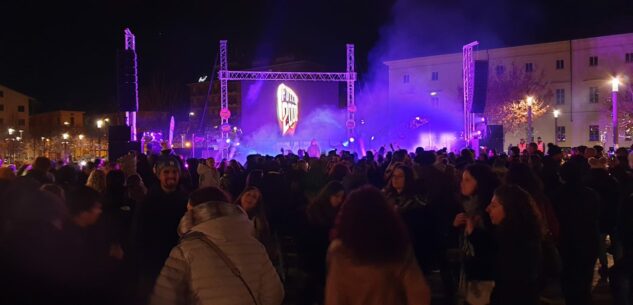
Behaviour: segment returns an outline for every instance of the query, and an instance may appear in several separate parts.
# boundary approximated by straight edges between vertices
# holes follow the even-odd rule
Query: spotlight
[[[228,144],[232,142],[231,141],[228,137],[226,140],[227,145]]]
[[[195,112],[191,112],[190,111],[189,116],[194,116],[195,114]]]
[[[355,138],[354,137],[350,137],[349,140],[349,142],[354,143],[355,142]]]
[[[376,138],[374,136],[371,136],[370,140],[372,141]]]
[[[342,143],[344,147],[348,147],[349,145],[349,141],[346,141]]]
[[[82,161],[80,161],[80,166],[86,166],[87,164],[88,163],[84,160]]]
[[[237,141],[236,146],[240,146],[240,143],[238,142]]]
[[[191,146],[191,142],[187,141],[186,143],[185,141],[185,146],[186,148],[190,148]]]
[[[414,118],[419,121],[420,119],[420,117],[418,116]]]

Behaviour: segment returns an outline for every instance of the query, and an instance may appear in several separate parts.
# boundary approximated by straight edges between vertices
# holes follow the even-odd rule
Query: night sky
[[[382,59],[460,51],[461,45],[473,40],[480,40],[482,48],[498,47],[622,33],[633,32],[633,4],[629,1],[519,1],[497,0],[485,1],[467,0],[457,1],[365,0],[361,1],[327,0],[245,1],[241,0],[211,1],[166,1],[111,0],[107,1],[85,1],[75,4],[57,2],[4,1],[1,8],[0,27],[0,83],[37,98],[36,112],[65,108],[92,112],[113,110],[116,91],[116,50],[123,47],[123,29],[129,26],[137,37],[141,90],[157,75],[162,75],[169,84],[186,90],[185,84],[197,81],[198,77],[210,73],[220,39],[229,39],[229,66],[234,69],[251,67],[254,60],[266,62],[280,56],[294,55],[297,59],[311,60],[330,66],[335,70],[344,70],[345,42],[356,43],[357,69],[362,73],[372,70],[372,64],[379,67],[378,58]],[[384,44],[397,31],[407,47],[401,49]]]

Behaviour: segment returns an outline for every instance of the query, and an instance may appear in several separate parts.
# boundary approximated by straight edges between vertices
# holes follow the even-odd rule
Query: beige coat
[[[176,304],[248,305],[254,304],[252,299],[243,283],[231,271],[224,262],[209,246],[199,239],[185,239],[172,250],[155,285],[150,304],[155,305],[167,304],[172,305]],[[211,208],[206,204],[195,206],[193,212],[196,220],[191,230],[203,233],[223,250],[238,268],[258,300],[258,305],[279,305],[283,300],[284,293],[282,284],[263,246],[252,235],[252,224],[246,215],[239,213],[227,216],[216,215],[222,208]],[[200,217],[212,218],[201,223]]]
[[[384,265],[359,265],[353,262],[345,248],[339,241],[334,240],[328,253],[328,273],[326,285],[325,305],[337,305],[341,304],[350,305],[413,305],[430,305],[430,290],[413,254],[408,255],[406,259],[401,262]]]

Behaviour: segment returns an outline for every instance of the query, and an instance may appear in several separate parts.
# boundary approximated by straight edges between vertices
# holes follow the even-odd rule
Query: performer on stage
[[[321,153],[320,151],[320,147],[319,147],[317,142],[316,139],[312,139],[311,141],[311,145],[309,146],[307,151],[309,156],[315,158],[319,158]]]

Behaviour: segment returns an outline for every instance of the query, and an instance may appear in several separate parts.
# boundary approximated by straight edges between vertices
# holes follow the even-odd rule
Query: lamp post
[[[617,76],[613,78],[612,78],[611,82],[612,86],[612,119],[613,137],[613,141],[614,149],[618,149],[618,121],[617,104],[617,100],[619,85],[619,80]]]
[[[529,142],[530,143],[534,142],[533,136],[532,123],[532,109],[533,99],[535,99],[531,96],[528,96],[527,99],[528,112],[527,115],[527,138]]]
[[[554,125],[555,129],[554,136],[555,137],[554,142],[557,146],[560,136],[558,130],[558,123],[557,121],[560,114],[560,111],[557,109],[556,108],[553,112],[554,118]]]
[[[101,128],[103,127],[104,121],[102,120],[97,120],[96,123],[98,130],[98,152],[96,155],[96,157],[100,158],[101,156]]]
[[[63,142],[62,140],[63,147],[64,159],[67,159],[68,157],[68,141],[69,137],[70,137],[68,133],[64,133],[62,134]],[[69,162],[69,160],[66,161]]]

